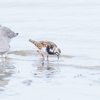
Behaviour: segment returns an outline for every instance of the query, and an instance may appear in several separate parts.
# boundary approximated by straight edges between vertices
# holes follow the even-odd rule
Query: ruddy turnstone
[[[56,44],[50,41],[35,41],[31,39],[29,39],[29,43],[30,42],[36,46],[39,50],[37,50],[37,51],[43,58],[44,60],[44,55],[40,50],[42,50],[44,48],[47,54],[47,61],[49,56],[50,55],[56,55],[58,58],[59,60],[59,56],[61,52],[61,51],[57,46]]]

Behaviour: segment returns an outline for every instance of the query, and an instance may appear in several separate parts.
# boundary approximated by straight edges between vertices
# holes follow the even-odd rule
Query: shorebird
[[[12,31],[12,30],[7,27],[3,26],[0,25],[0,56],[1,54],[3,58],[3,54],[4,55],[9,51],[10,47],[9,42],[10,42],[12,38],[16,37],[16,36],[19,34]],[[6,57],[6,56],[5,55],[5,57]]]
[[[59,56],[61,52],[61,51],[57,46],[56,44],[50,41],[35,41],[31,39],[29,39],[29,43],[30,42],[35,45],[38,49],[37,51],[43,58],[44,60],[45,56],[44,58],[44,54],[41,50],[45,49],[45,50],[47,54],[47,59],[48,61],[49,55],[56,55],[59,61]]]

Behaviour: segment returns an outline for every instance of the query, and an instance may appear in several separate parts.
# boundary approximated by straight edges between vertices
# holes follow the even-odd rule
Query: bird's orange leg
[[[44,54],[38,50],[37,49],[38,54],[40,54],[43,58],[44,60]]]

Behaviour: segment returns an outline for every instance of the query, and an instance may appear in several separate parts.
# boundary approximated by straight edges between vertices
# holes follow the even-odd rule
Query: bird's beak
[[[59,54],[56,54],[58,59],[59,61]]]

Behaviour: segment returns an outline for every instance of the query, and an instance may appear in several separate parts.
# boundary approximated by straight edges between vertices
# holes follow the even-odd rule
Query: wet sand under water
[[[100,66],[90,66],[74,65],[73,60],[74,58],[74,61],[76,57],[68,55],[64,55],[62,54],[60,59],[58,62],[56,57],[50,57],[50,59],[49,61],[43,61],[43,59],[39,56],[37,56],[37,54],[35,51],[31,50],[22,50],[18,51],[13,51],[9,53],[9,58],[7,59],[6,60],[4,65],[1,61],[0,64],[0,100],[22,100],[22,99],[26,100],[30,99],[30,100],[34,99],[35,100],[67,100],[65,99],[74,100],[99,100],[100,96],[100,70],[99,72]],[[69,64],[68,61],[70,60],[73,64]]]

